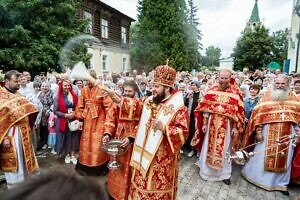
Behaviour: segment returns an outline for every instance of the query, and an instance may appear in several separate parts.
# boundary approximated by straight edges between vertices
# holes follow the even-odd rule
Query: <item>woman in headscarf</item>
[[[60,155],[65,154],[65,163],[70,163],[77,164],[77,159],[74,154],[75,150],[78,150],[79,142],[79,135],[78,131],[70,131],[68,124],[69,122],[74,120],[74,111],[78,101],[78,98],[72,88],[70,80],[66,79],[62,79],[59,84],[59,87],[57,97],[54,101],[54,112],[57,116],[58,122],[56,125],[57,130],[56,147],[56,152]]]

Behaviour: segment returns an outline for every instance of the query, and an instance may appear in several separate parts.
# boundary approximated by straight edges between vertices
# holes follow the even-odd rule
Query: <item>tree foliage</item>
[[[272,54],[273,45],[273,41],[271,36],[269,36],[269,30],[262,26],[258,26],[253,30],[247,28],[243,31],[241,37],[238,39],[233,51],[234,69],[237,70],[241,70],[245,67],[247,67],[251,70],[260,69],[266,66],[271,62],[274,56]]]
[[[199,29],[200,23],[199,24],[199,19],[196,14],[198,10],[198,8],[194,5],[194,1],[192,0],[188,0],[187,19],[188,24],[191,25],[192,33],[194,34],[192,38],[195,40],[196,39],[198,40],[194,42],[196,43],[194,44],[198,45],[198,49],[202,49],[202,42],[201,44],[202,36],[203,36],[201,30]]]
[[[206,48],[205,52],[205,56],[203,56],[202,61],[202,65],[207,67],[212,70],[216,68],[215,67],[219,66],[219,60],[221,56],[221,49],[217,47],[211,46],[210,46]]]
[[[2,0],[0,4],[0,63],[1,69],[6,70],[10,69],[27,70],[34,72],[61,71],[61,69],[58,64],[59,60],[59,54],[65,42],[70,38],[82,32],[87,24],[86,21],[76,19],[76,14],[80,8],[81,2],[72,0],[57,0],[53,1],[37,0],[24,1],[20,0]],[[74,51],[75,59],[86,61],[88,58],[87,51],[84,45],[76,46],[76,55]]]
[[[184,0],[139,0],[138,5],[138,22],[131,28],[131,63],[133,67],[142,70],[149,71],[158,65],[165,64],[167,59],[169,59],[169,64],[178,70],[190,70],[199,66],[199,61],[198,42],[196,34],[191,34],[191,27],[188,23],[186,5]],[[191,45],[196,44],[196,47]]]
[[[190,64],[190,68],[193,69],[198,69],[201,61],[201,56],[199,50],[202,49],[201,38],[202,40],[202,34],[199,28],[199,20],[196,15],[198,9],[197,8],[194,4],[193,0],[188,0],[187,11],[187,37],[186,48],[188,56],[188,60]]]
[[[286,29],[277,31],[272,33],[273,47],[272,51],[273,53],[273,61],[275,61],[283,65],[284,60],[287,58],[288,46],[288,41],[289,31],[287,27]]]

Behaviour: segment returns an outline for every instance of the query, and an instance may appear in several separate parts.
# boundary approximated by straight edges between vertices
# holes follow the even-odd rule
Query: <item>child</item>
[[[48,138],[48,148],[52,148],[51,153],[54,154],[58,154],[55,151],[56,137],[56,133],[55,126],[57,118],[57,117],[51,109],[50,114],[48,120],[48,129],[49,133]]]

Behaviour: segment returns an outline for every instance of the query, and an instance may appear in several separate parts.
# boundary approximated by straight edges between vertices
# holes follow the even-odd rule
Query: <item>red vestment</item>
[[[255,136],[257,126],[267,124],[269,125],[266,141],[267,142],[266,146],[268,147],[265,151],[265,170],[275,172],[285,172],[287,165],[287,160],[289,144],[285,144],[277,145],[278,138],[287,138],[291,133],[292,124],[300,124],[300,104],[297,99],[294,93],[290,92],[288,100],[284,101],[272,101],[270,91],[267,91],[262,97],[259,104],[253,109],[252,114],[247,127],[245,133],[244,137],[242,141],[242,146],[244,147],[250,144]]]
[[[235,129],[239,132],[232,137],[231,145],[234,150],[239,148],[241,138],[244,131],[244,105],[240,90],[238,86],[231,82],[225,92],[220,90],[218,85],[214,86],[211,90],[209,90],[200,102],[195,110],[196,124],[196,132],[194,137],[192,141],[192,145],[199,151],[201,151],[202,145],[204,138],[205,133],[202,132],[203,118],[203,113],[209,113],[210,117],[209,124],[206,125],[209,127],[208,149],[207,150],[206,164],[213,168],[218,169],[222,167],[224,162],[225,146],[227,127],[228,119],[230,122],[230,127]]]
[[[81,95],[75,111],[75,116],[80,119],[83,119],[83,127],[79,150],[79,163],[86,166],[90,167],[94,167],[102,165],[109,160],[109,156],[101,149],[103,133],[107,133],[112,134],[115,130],[115,118],[114,113],[115,105],[111,99],[111,98],[104,94],[104,92],[99,85],[90,88],[86,85],[81,91]]]
[[[171,200],[176,199],[178,179],[179,163],[179,151],[186,140],[188,135],[188,114],[187,109],[184,105],[182,95],[174,94],[165,100],[158,105],[154,104],[152,101],[152,97],[150,97],[144,101],[141,119],[144,117],[146,112],[150,115],[145,121],[140,120],[138,131],[135,141],[131,162],[133,169],[128,199],[136,200],[137,199],[143,200],[141,199]],[[148,139],[154,136],[157,132],[153,132],[152,125],[151,125],[154,120],[161,119],[160,116],[167,116],[171,115],[168,122],[165,124],[165,129],[160,135],[160,140],[154,148],[156,153],[152,154],[147,151],[147,144],[151,145],[152,140]],[[133,160],[135,153],[140,153],[141,157],[149,160],[147,169],[142,168],[143,163],[142,160]],[[171,100],[173,95],[178,95],[178,100],[182,101],[182,105],[177,107],[172,104],[167,104]],[[145,135],[141,138],[145,139],[142,146],[143,147],[137,146],[139,134]]]
[[[299,145],[295,148],[294,153],[294,157],[292,165],[291,178],[293,181],[294,182],[300,184],[300,145],[298,144]]]
[[[32,173],[38,169],[38,165],[33,148],[32,142],[31,129],[30,122],[34,122],[37,112],[38,112],[34,105],[28,101],[23,97],[19,94],[13,94],[9,92],[5,89],[0,86],[0,144],[1,150],[0,155],[1,159],[0,164],[0,170],[6,172],[16,172],[18,168],[18,160],[17,155],[15,152],[16,150],[12,148],[2,148],[2,143],[5,138],[10,128],[14,127],[18,127],[20,131],[20,135],[22,140],[22,146],[24,159],[24,163],[28,173]]]
[[[296,148],[294,150],[293,160],[291,174],[291,178],[293,182],[300,184],[300,144],[298,144]],[[300,100],[300,95],[296,96],[298,101]]]
[[[121,97],[120,105],[117,110],[117,129],[113,139],[135,138],[136,132],[136,126],[138,125],[142,107],[142,102],[139,98],[135,97],[133,98]],[[129,189],[131,174],[131,168],[129,164],[131,156],[133,145],[130,143],[128,149],[126,153],[118,157],[118,160],[121,164],[121,168],[116,170],[110,170],[108,176],[108,190],[110,194],[114,199],[119,200],[127,200],[128,198]]]

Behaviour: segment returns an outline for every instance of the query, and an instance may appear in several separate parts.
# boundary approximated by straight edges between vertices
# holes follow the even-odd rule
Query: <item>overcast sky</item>
[[[228,57],[232,52],[232,50],[241,32],[244,28],[251,15],[255,0],[193,0],[198,9],[197,17],[199,18],[200,26],[200,30],[202,31],[203,37],[202,41],[204,49],[209,46],[213,45],[221,49],[222,57]],[[291,26],[291,18],[292,14],[293,0],[258,0],[259,16],[264,25],[272,32]],[[100,0],[123,13],[137,20],[137,13],[136,8],[137,4],[137,0]]]

